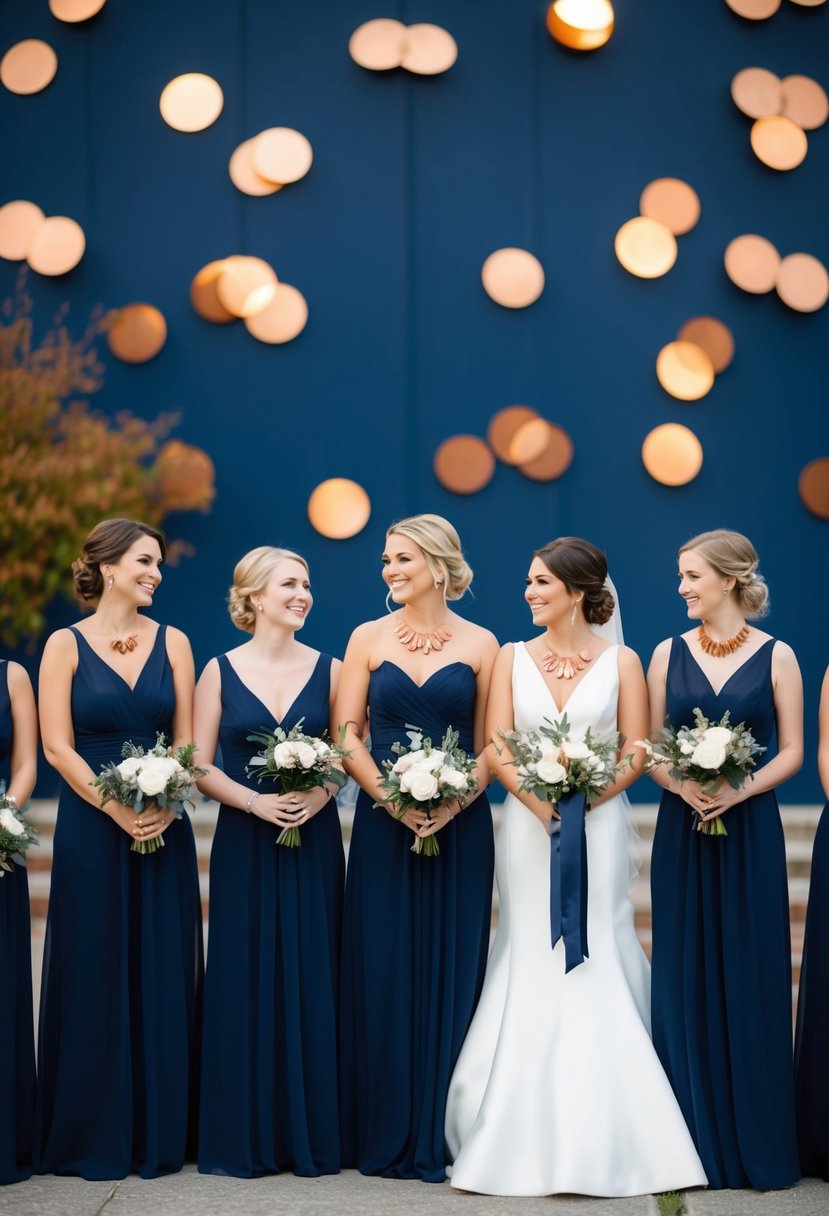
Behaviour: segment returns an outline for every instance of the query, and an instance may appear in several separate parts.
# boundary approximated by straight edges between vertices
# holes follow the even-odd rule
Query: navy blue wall
[[[828,261],[829,127],[811,134],[807,161],[791,174],[765,169],[749,150],[749,122],[729,100],[730,78],[746,65],[814,76],[829,86],[829,11],[784,7],[767,23],[742,22],[719,0],[619,0],[612,42],[593,56],[570,55],[548,37],[539,0],[422,0],[376,6],[355,0],[157,0],[149,4],[111,3],[91,22],[73,28],[51,19],[45,0],[3,0],[0,53],[22,37],[44,37],[59,53],[59,74],[46,92],[24,99],[0,89],[3,166],[0,202],[23,197],[82,223],[89,243],[81,266],[61,280],[28,276],[41,328],[66,298],[78,334],[91,308],[148,300],[166,314],[170,336],[159,358],[135,368],[109,358],[99,409],[183,412],[178,437],[205,447],[216,460],[218,497],[212,515],[172,517],[168,531],[194,544],[198,554],[167,573],[159,613],[191,634],[198,664],[239,639],[224,616],[223,599],[235,559],[255,543],[287,543],[310,556],[317,603],[304,639],[340,654],[354,624],[383,610],[378,558],[387,521],[416,510],[437,510],[456,522],[476,571],[475,596],[463,609],[505,640],[528,633],[521,584],[531,549],[556,534],[580,532],[605,548],[620,591],[629,641],[646,659],[657,640],[686,626],[675,592],[675,549],[690,533],[721,524],[743,530],[756,541],[773,594],[772,631],[795,645],[805,671],[810,752],[803,772],[786,790],[788,800],[817,799],[814,723],[820,679],[829,656],[825,619],[828,525],[810,516],[797,500],[797,474],[811,458],[829,455],[826,380],[827,316],[791,313],[776,297],[750,297],[729,284],[721,262],[726,243],[741,232],[760,232],[786,253],[802,249]],[[575,463],[560,482],[534,485],[502,465],[484,493],[461,499],[437,485],[430,464],[438,441],[458,431],[483,434],[493,411],[520,401],[567,427],[575,442]],[[191,277],[207,261],[236,251],[262,255],[309,299],[310,321],[299,340],[279,349],[258,344],[241,325],[215,328],[194,315],[187,298]],[[613,234],[636,210],[643,185],[664,174],[688,179],[703,201],[701,223],[679,241],[678,263],[666,278],[648,283],[625,273],[613,256]],[[451,72],[433,79],[364,72],[347,56],[348,35],[378,14],[441,23],[457,38],[461,56]],[[686,406],[667,396],[654,378],[655,354],[687,318],[702,313],[719,315],[735,332],[737,358],[704,401]],[[316,160],[306,179],[268,199],[245,198],[227,178],[227,159],[238,142],[273,124],[297,127],[312,141]],[[355,478],[371,493],[374,514],[364,533],[349,542],[326,542],[308,524],[305,503],[314,484],[334,474]],[[511,244],[537,253],[547,272],[547,291],[532,309],[513,312],[495,306],[480,287],[480,266],[490,251]],[[701,476],[682,490],[662,488],[645,473],[638,454],[646,432],[666,420],[689,424],[704,444]],[[198,135],[175,133],[160,118],[157,99],[166,81],[185,70],[212,73],[225,89],[225,108],[217,123]],[[0,296],[12,294],[17,268],[0,262]]]

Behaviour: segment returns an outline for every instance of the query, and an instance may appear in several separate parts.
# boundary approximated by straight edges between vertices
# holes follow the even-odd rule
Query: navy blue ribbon
[[[550,888],[550,919],[552,948],[563,937],[565,950],[565,971],[569,972],[589,957],[587,941],[587,904],[588,890],[587,845],[585,831],[586,798],[583,794],[571,793],[556,803],[560,819],[551,821]]]

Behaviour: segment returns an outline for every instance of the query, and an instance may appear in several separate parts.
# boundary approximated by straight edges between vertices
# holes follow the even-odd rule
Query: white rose
[[[423,758],[422,752],[409,752],[398,759],[394,765],[392,770],[399,775],[404,773]]]
[[[446,753],[439,749],[435,749],[422,757],[423,766],[425,770],[435,773],[439,771],[444,765]]]
[[[721,744],[703,739],[696,747],[691,757],[692,763],[702,768],[713,771],[721,768],[726,759],[726,748]]]
[[[294,743],[284,741],[279,743],[274,747],[273,758],[274,764],[277,769],[291,769],[296,767],[297,763],[297,758],[294,749]]]
[[[537,776],[546,784],[555,785],[565,780],[567,775],[566,769],[557,760],[550,758],[543,758],[538,763],[536,767]]]
[[[438,779],[441,784],[457,791],[462,792],[468,790],[468,779],[466,775],[456,769],[449,766],[444,766],[439,770]]]
[[[570,741],[568,740],[563,742],[561,750],[566,757],[572,760],[588,759],[592,754],[588,746],[584,743],[580,741]]]
[[[422,802],[429,801],[438,794],[438,782],[434,774],[419,768],[414,768],[407,772],[401,779],[401,790],[410,793],[415,800]]]
[[[704,732],[702,737],[704,741],[714,743],[726,747],[732,741],[733,733],[729,728],[715,726],[707,728]]]
[[[311,743],[311,745],[318,756],[327,757],[331,749],[324,741],[318,738],[314,738]]]
[[[18,820],[9,808],[0,808],[0,826],[11,835],[17,837],[24,835],[25,831],[24,825]]]
[[[600,757],[594,754],[590,756],[589,760],[587,762],[587,767],[594,772],[604,767],[604,763]]]
[[[293,746],[299,765],[306,770],[314,767],[317,762],[317,753],[312,745],[300,742],[295,742]]]
[[[118,771],[124,780],[129,781],[133,780],[144,763],[144,759],[140,757],[128,757],[116,766]]]
[[[680,752],[684,755],[692,755],[694,751],[693,745],[687,740],[681,740],[679,744]]]
[[[137,784],[140,790],[148,797],[153,797],[161,793],[165,788],[172,774],[169,762],[170,758],[150,756],[146,758],[140,770],[137,774]],[[178,768],[177,762],[173,762]]]

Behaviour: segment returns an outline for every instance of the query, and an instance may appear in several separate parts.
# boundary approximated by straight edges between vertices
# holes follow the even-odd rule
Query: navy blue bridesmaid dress
[[[447,1159],[444,1138],[445,1107],[449,1082],[481,991],[489,944],[494,855],[492,819],[486,794],[462,811],[437,835],[441,854],[433,858],[412,854],[413,834],[361,791],[357,802],[345,894],[340,1062],[343,1163],[369,1175],[439,1182],[444,1179]],[[460,732],[460,747],[472,752],[476,681],[474,670],[460,661],[438,668],[420,687],[395,663],[386,661],[371,673],[369,695],[372,757],[378,762],[395,758],[390,746],[397,741],[407,746],[406,725],[419,726],[437,744],[449,725]]]
[[[753,795],[724,814],[727,837],[714,837],[692,830],[691,808],[676,794],[664,792],[661,799],[651,863],[653,933],[652,1014],[654,1044],[673,1087],[712,1188],[752,1188],[760,1190],[790,1187],[800,1176],[795,1131],[792,1043],[790,935],[785,845],[775,792]],[[672,726],[692,725],[695,706],[716,722],[730,709],[733,724],[745,722],[759,744],[768,748],[760,764],[773,756],[776,725],[771,674],[773,638],[747,659],[716,694],[683,638],[673,639],[667,677],[667,712]]]
[[[200,899],[193,832],[187,816],[173,822],[163,835],[165,847],[146,857],[130,851],[131,838],[103,812],[82,799],[64,781],[60,790],[42,982],[34,1164],[40,1173],[75,1174],[91,1180],[122,1178],[133,1170],[147,1179],[179,1170],[194,1144],[199,1007],[203,965]],[[158,731],[171,738],[175,700],[172,670],[167,656],[164,626],[160,626],[134,689],[92,649],[77,629],[78,664],[72,685],[71,704],[76,749],[97,774],[103,762],[120,759],[123,742],[154,746]]]
[[[301,828],[301,847],[277,846],[279,827],[232,807],[221,806],[211,854],[208,964],[206,973],[198,1166],[201,1172],[247,1177],[290,1171],[303,1176],[337,1173],[340,1167],[336,1040],[339,956],[344,870],[343,842],[336,802],[333,798]],[[219,657],[222,711],[219,735],[222,770],[233,780],[265,793],[269,787],[247,777],[244,769],[259,747],[246,738],[254,731],[273,730],[272,714],[242,681],[225,655]],[[304,733],[319,736],[328,730],[331,657],[321,654],[309,679],[279,725],[289,730],[301,719]]]
[[[0,1084],[0,1185],[22,1181],[31,1176],[32,1132],[35,1091],[35,1063],[32,1001],[31,938],[27,873],[25,868],[14,866],[0,877],[0,1042],[3,1046],[3,1078]],[[0,777],[8,784],[10,780],[10,757],[13,740],[13,727],[8,682],[8,663],[3,659],[0,663]]]
[[[822,812],[814,844],[803,956],[800,978],[795,1057],[797,1127],[801,1165],[805,1175],[821,1177],[829,1183],[829,803]]]

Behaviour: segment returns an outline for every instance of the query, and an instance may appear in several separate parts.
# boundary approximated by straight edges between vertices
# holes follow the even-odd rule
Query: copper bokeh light
[[[347,539],[359,533],[367,524],[371,513],[370,499],[364,488],[353,480],[342,478],[332,478],[320,483],[310,495],[307,508],[309,520],[318,533],[332,539]]]
[[[613,7],[609,0],[556,0],[548,7],[546,20],[548,29],[553,38],[568,49],[585,52],[597,49],[606,44],[613,33],[615,20]]]
[[[688,427],[673,423],[667,423],[654,428],[646,437],[642,446],[641,456],[647,472],[657,481],[667,486],[675,487],[687,484],[697,476],[703,464],[703,449],[697,437]]]

